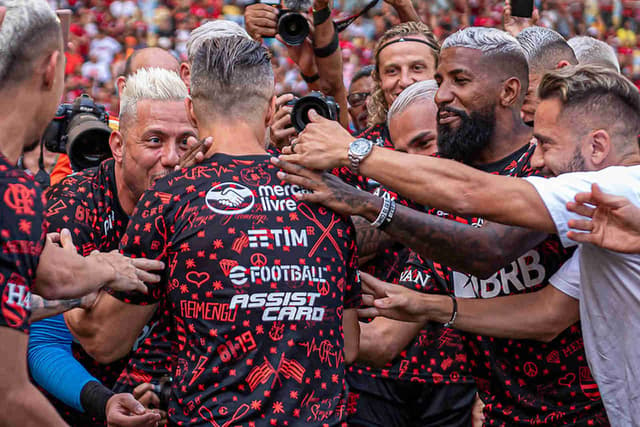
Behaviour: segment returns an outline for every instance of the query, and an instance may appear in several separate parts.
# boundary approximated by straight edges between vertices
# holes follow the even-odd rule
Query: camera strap
[[[350,25],[361,16],[363,15],[373,8],[380,0],[371,0],[361,11],[353,15],[343,19],[335,21],[336,27],[337,32],[342,32]]]

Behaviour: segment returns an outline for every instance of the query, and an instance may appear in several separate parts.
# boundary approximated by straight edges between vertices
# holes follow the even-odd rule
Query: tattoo
[[[392,246],[395,241],[386,233],[370,225],[370,222],[364,218],[353,216],[352,218],[356,231],[358,252],[358,256],[365,258],[369,256],[378,254],[388,248]]]
[[[385,232],[412,249],[424,258],[447,265],[457,271],[468,273],[480,277],[488,277],[527,251],[536,246],[547,238],[547,234],[522,228],[487,222],[478,227],[443,218],[398,205],[397,210],[390,224],[386,227]]]
[[[31,297],[31,315],[30,319],[32,322],[56,315],[81,306],[82,302],[82,298],[78,298],[65,300],[47,300],[38,295],[32,294]]]

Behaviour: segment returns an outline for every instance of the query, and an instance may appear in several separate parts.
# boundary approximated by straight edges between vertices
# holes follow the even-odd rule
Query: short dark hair
[[[269,51],[258,42],[244,37],[234,36],[205,40],[194,55],[191,73],[191,95],[196,107],[206,108],[206,112],[233,117],[250,117],[268,106],[268,101],[274,96],[274,76]]]
[[[572,114],[578,120],[582,120],[587,131],[597,126],[607,130],[613,140],[618,142],[619,147],[632,142],[637,142],[637,137],[640,133],[640,93],[635,85],[625,77],[610,68],[591,64],[568,67],[545,74],[542,79],[538,89],[540,100],[557,99],[563,104],[562,114]]]
[[[351,80],[350,85],[351,86],[352,85],[357,81],[363,78],[371,76],[376,66],[372,65],[368,65],[361,68],[356,72]]]

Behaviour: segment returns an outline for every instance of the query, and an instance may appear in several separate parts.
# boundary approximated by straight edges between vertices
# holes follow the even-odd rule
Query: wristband
[[[396,210],[396,203],[394,200],[390,200],[390,206],[389,211],[387,215],[384,219],[382,223],[378,228],[383,229],[391,222]]]
[[[311,84],[315,82],[320,79],[320,75],[316,72],[316,73],[310,76],[307,76],[305,75],[301,72],[300,74],[302,78],[307,84]]]
[[[384,222],[389,214],[391,206],[391,201],[387,198],[383,199],[383,205],[380,211],[378,216],[374,222],[370,223],[370,225],[377,228],[381,226]]]
[[[456,319],[458,311],[457,300],[454,294],[451,293],[447,294],[451,297],[453,304],[453,310],[452,315],[449,321],[443,324],[444,328],[449,328],[453,327],[453,325]]]
[[[323,58],[327,57],[331,55],[338,49],[339,45],[339,39],[337,30],[335,28],[335,23],[334,26],[334,35],[332,41],[327,46],[320,48],[313,48],[314,54],[318,57]]]
[[[115,393],[97,381],[89,381],[82,389],[80,397],[81,403],[86,412],[91,415],[103,420],[106,419],[106,406],[108,401]]]
[[[331,11],[328,6],[324,8],[316,11],[315,9],[313,12],[313,22],[314,26],[317,26],[322,24],[328,20],[331,14]]]

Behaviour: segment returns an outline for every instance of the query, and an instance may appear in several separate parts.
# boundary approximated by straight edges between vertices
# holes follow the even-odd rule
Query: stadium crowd
[[[289,0],[277,3],[209,0],[0,0],[0,315],[0,426],[422,426],[635,426],[640,424],[640,317],[640,41],[636,38],[640,2],[615,0],[518,1],[400,0],[370,1]]]

